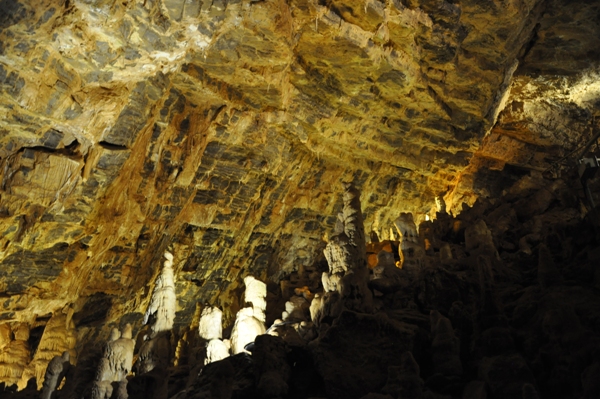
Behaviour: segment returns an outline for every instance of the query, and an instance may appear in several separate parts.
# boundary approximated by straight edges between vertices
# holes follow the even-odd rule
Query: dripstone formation
[[[497,399],[502,398],[597,399],[600,395],[599,321],[600,183],[595,173],[600,127],[600,1],[590,0],[144,0],[0,0],[0,377],[0,396],[52,399],[349,398]]]
[[[245,287],[235,321],[227,327],[219,308],[202,304],[197,324],[178,334],[169,322],[176,299],[172,295],[172,266],[179,260],[169,252],[151,294],[148,317],[138,321],[135,341],[131,323],[124,323],[121,331],[113,327],[101,352],[71,366],[69,351],[50,360],[40,392],[33,385],[12,394],[16,397],[119,399],[132,398],[331,398],[401,398],[464,399],[595,398],[598,394],[600,333],[598,329],[600,273],[595,259],[599,247],[592,222],[575,211],[576,197],[566,184],[557,201],[521,220],[505,218],[518,208],[521,200],[539,201],[535,191],[520,192],[519,200],[480,201],[454,217],[442,212],[416,229],[406,213],[398,220],[401,241],[365,242],[359,191],[351,184],[345,184],[338,224],[324,248],[326,266],[321,279],[311,270],[270,288],[252,276],[244,277]],[[419,262],[406,267],[405,238],[413,245],[432,249],[421,253]],[[518,244],[538,223],[548,226],[532,244],[532,251],[521,250]],[[269,309],[281,311],[281,317],[271,322],[267,316]],[[511,188],[520,191],[528,175]],[[94,371],[86,376],[84,370],[92,361]],[[57,389],[65,376],[66,382],[61,389]]]

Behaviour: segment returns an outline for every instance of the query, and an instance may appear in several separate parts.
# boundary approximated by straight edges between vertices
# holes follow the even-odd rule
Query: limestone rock
[[[461,375],[463,370],[460,358],[460,342],[455,333],[452,327],[450,320],[435,310],[430,313],[432,341],[431,347],[433,360],[433,367],[435,372],[450,376],[453,375]]]
[[[279,398],[287,396],[289,388],[288,384],[291,370],[286,358],[287,354],[287,349],[284,341],[280,338],[265,334],[257,337],[252,352],[255,374],[257,388],[261,397],[268,398]]]
[[[219,339],[212,339],[207,343],[206,350],[206,355],[205,364],[212,363],[224,359],[230,355],[230,346],[225,342]]]
[[[400,366],[403,353],[412,349],[417,330],[415,326],[390,320],[384,317],[343,311],[330,328],[316,340],[309,344],[315,360],[316,367],[323,379],[328,396],[333,399],[342,398],[359,398],[370,392],[377,392],[385,385],[389,366]],[[338,378],[343,374],[348,378]]]
[[[383,387],[382,392],[391,394],[395,398],[399,398],[408,397],[418,399],[423,398],[423,381],[420,377],[420,369],[411,352],[404,352],[401,357],[400,366],[392,366],[388,368],[388,378],[385,386]]]

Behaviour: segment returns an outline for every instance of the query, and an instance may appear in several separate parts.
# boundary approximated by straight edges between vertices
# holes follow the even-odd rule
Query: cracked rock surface
[[[360,190],[366,237],[372,229],[383,239],[393,239],[390,229],[399,212],[414,212],[417,224],[435,207],[434,197],[443,196],[450,212],[483,197],[498,198],[520,181],[529,192],[541,190],[539,179],[521,180],[528,172],[561,174],[580,144],[591,137],[600,97],[598,2],[581,0],[452,0],[286,0],[148,0],[143,2],[91,0],[0,0],[0,291],[3,299],[0,326],[17,363],[5,365],[12,375],[0,380],[24,386],[30,376],[42,377],[48,360],[70,349],[72,361],[86,342],[102,341],[97,330],[127,323],[140,325],[166,250],[176,254],[173,264],[177,301],[175,331],[199,318],[199,302],[221,307],[225,325],[232,325],[237,311],[245,306],[239,293],[246,275],[274,283],[322,262],[323,233],[333,230],[340,207],[341,182],[352,182]],[[537,198],[517,211],[536,214],[551,205]],[[552,200],[558,199],[557,187],[549,190]]]

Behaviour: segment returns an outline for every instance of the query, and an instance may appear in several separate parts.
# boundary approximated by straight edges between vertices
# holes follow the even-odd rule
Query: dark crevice
[[[124,145],[121,145],[110,143],[106,141],[101,141],[97,143],[102,147],[102,148],[114,151],[119,151],[128,150],[128,147]]]
[[[435,103],[439,105],[446,114],[451,118],[452,118],[452,114],[453,112],[450,106],[445,102],[443,100],[435,90],[430,86],[428,86],[428,92],[429,94],[435,102]]]
[[[28,342],[32,356],[33,354],[34,356],[41,340],[43,333],[45,329],[46,325],[45,324],[31,329],[29,337]]]
[[[531,35],[530,39],[527,41],[521,50],[519,56],[517,57],[519,62],[520,67],[522,64],[523,66],[523,62],[531,50],[537,42],[539,38],[539,37],[538,33],[541,26],[541,23],[537,23],[533,29]]]
[[[50,154],[63,156],[74,159],[82,159],[83,157],[80,151],[80,143],[75,139],[71,144],[63,148],[55,149],[43,146],[22,147],[19,152],[33,151]]]

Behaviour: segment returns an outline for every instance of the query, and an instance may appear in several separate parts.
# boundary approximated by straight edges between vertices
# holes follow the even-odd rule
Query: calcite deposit
[[[575,166],[581,157],[597,155],[600,109],[600,2],[591,0],[325,0],[144,0],[0,0],[0,349],[0,394],[64,398],[311,397],[539,398],[596,398],[599,394],[598,268],[599,253],[598,180],[589,178],[587,198]],[[71,367],[59,371],[59,357],[68,355]]]

